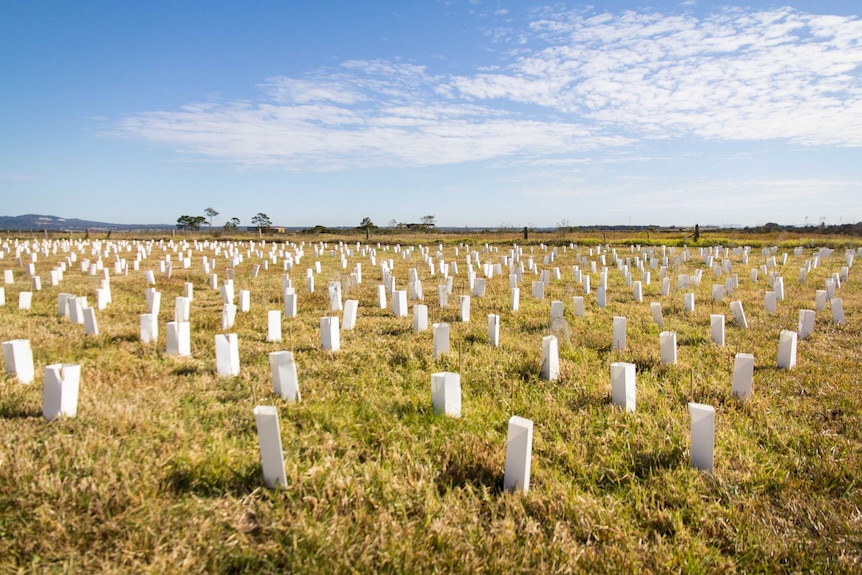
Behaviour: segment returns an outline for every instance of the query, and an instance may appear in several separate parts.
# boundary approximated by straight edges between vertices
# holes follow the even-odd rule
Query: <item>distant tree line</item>
[[[198,216],[182,215],[177,220],[177,228],[184,230],[199,230],[203,224],[207,222],[206,216]]]
[[[691,228],[675,226],[631,225],[598,225],[574,226],[563,218],[555,227],[537,228],[531,223],[525,228],[524,232],[547,230],[555,230],[561,234],[593,231],[612,232],[634,232],[689,231],[691,239],[696,242],[700,239],[702,228],[698,224]],[[831,225],[827,225],[822,221],[817,225],[783,225],[771,222],[758,226],[748,226],[735,229],[748,233],[775,233],[782,232],[807,234],[862,236],[862,222]],[[386,227],[379,227],[368,217],[363,218],[358,226],[354,229],[363,232],[368,239],[372,232],[382,235],[403,232],[428,232],[436,230],[436,218],[433,214],[420,217],[419,222],[406,223],[391,219]],[[178,218],[176,228],[184,230],[199,230],[205,224],[212,228],[213,220],[220,213],[211,207],[207,207],[203,216],[191,215],[183,215]],[[310,235],[321,234],[342,234],[346,229],[321,225],[301,229],[301,233]],[[272,227],[273,223],[267,214],[259,211],[251,220],[251,225],[260,230]],[[227,231],[239,230],[240,220],[234,217],[225,222],[223,229]],[[515,225],[502,222],[498,228],[485,229],[482,231],[515,231]],[[708,226],[706,231],[714,231],[723,228]]]
[[[220,214],[214,208],[209,207],[204,210],[204,216],[194,215],[182,215],[177,219],[176,228],[183,230],[190,230],[194,231],[199,230],[206,223],[211,230],[213,219]],[[251,223],[258,228],[267,228],[272,226],[272,221],[265,213],[259,212],[251,219]],[[226,221],[223,227],[224,231],[234,231],[238,230],[241,220],[235,216]]]
[[[803,226],[785,225],[769,222],[761,226],[747,227],[741,228],[742,231],[752,233],[770,233],[783,232],[803,234],[810,234],[815,233],[827,235],[839,235],[862,236],[862,222],[831,225],[827,225],[822,221],[817,225],[807,225]]]

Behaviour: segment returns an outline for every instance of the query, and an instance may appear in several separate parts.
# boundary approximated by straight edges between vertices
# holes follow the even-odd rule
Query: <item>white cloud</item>
[[[702,19],[687,15],[676,16],[628,11],[618,15],[607,13],[590,16],[577,12],[551,13],[531,23],[531,29],[544,45],[494,74],[478,74],[451,79],[452,91],[474,101],[507,100],[539,106],[595,122],[601,127],[647,138],[693,135],[708,139],[741,140],[785,139],[806,145],[862,146],[862,19],[850,17],[816,16],[785,8],[753,13],[734,8]]]
[[[694,137],[709,140],[783,140],[802,145],[862,146],[862,22],[859,18],[811,15],[789,8],[754,12],[734,7],[699,19],[692,15],[627,11],[622,13],[543,10],[521,29],[490,30],[493,39],[511,44],[509,63],[459,76],[432,74],[425,67],[399,61],[351,60],[338,67],[315,70],[302,78],[272,77],[260,84],[261,96],[253,101],[192,104],[176,110],[143,113],[120,120],[116,129],[121,135],[162,143],[189,154],[251,166],[276,166],[300,170],[330,170],[377,166],[424,166],[505,158],[541,162],[576,159],[582,151],[622,146],[638,140]]]
[[[544,154],[627,144],[628,138],[597,132],[577,122],[524,118],[501,109],[449,98],[442,94],[440,79],[425,73],[423,67],[379,61],[349,61],[338,70],[315,79],[271,78],[262,84],[264,96],[258,103],[240,102],[224,105],[211,103],[188,105],[177,111],[144,113],[120,121],[119,130],[124,135],[172,145],[185,152],[249,166],[280,166],[296,169],[333,170],[374,166],[424,166],[485,160],[518,154]]]

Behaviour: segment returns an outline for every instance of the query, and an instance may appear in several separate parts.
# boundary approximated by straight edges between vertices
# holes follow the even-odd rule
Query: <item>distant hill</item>
[[[92,221],[73,218],[68,219],[49,215],[26,214],[17,216],[0,216],[0,230],[35,231],[45,230],[54,231],[83,231],[89,229],[94,231],[103,230],[153,230],[170,229],[176,227],[168,224],[120,224]]]

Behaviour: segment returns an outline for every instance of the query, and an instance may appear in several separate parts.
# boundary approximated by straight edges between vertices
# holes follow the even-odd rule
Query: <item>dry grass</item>
[[[412,262],[381,248],[377,260],[394,258],[398,289],[406,289],[408,268],[418,267],[431,319],[452,325],[452,354],[436,361],[431,356],[431,332],[413,333],[410,320],[375,307],[379,270],[356,254],[345,271],[326,250],[314,295],[305,290],[305,270],[314,260],[310,248],[291,276],[299,294],[299,317],[285,320],[284,343],[266,342],[266,310],[281,308],[281,262],[253,279],[254,254],[236,269],[236,289],[252,289],[251,312],[237,317],[242,373],[233,379],[216,377],[213,335],[222,331],[219,293],[209,290],[196,252],[191,270],[175,270],[171,280],[156,274],[162,302],[159,345],[140,343],[138,315],[146,311],[143,271],[112,277],[113,304],[98,314],[100,336],[85,337],[83,328],[55,315],[58,292],[76,293],[94,302],[98,280],[72,267],[59,287],[43,287],[29,313],[17,309],[17,293],[26,287],[25,271],[15,265],[14,248],[0,263],[17,274],[0,311],[0,339],[30,338],[38,380],[27,387],[5,376],[0,400],[0,572],[586,572],[849,572],[862,570],[862,401],[859,394],[862,359],[862,294],[855,266],[841,290],[847,324],[834,326],[829,311],[819,312],[813,337],[799,342],[797,367],[791,371],[775,369],[779,330],[796,328],[798,309],[814,307],[814,290],[843,265],[843,252],[834,253],[800,285],[797,271],[813,250],[783,266],[787,294],[776,315],[763,312],[764,278],[751,285],[748,271],[764,262],[757,248],[746,266],[733,258],[750,327],[746,332],[733,324],[727,302],[711,303],[712,272],[705,269],[694,314],[684,312],[676,275],[704,268],[693,247],[690,261],[670,270],[672,293],[661,298],[657,269],[641,303],[634,303],[620,273],[610,264],[608,308],[596,307],[597,273],[583,318],[574,317],[571,297],[583,292],[572,279],[573,250],[559,251],[556,263],[564,279],[551,282],[543,301],[531,299],[527,273],[518,313],[509,311],[508,276],[490,278],[486,297],[472,300],[472,322],[458,323],[457,296],[466,291],[465,250],[446,244],[446,260],[458,259],[460,271],[447,309],[437,308],[436,285],[414,250]],[[364,282],[343,295],[361,302],[356,330],[342,332],[342,350],[333,354],[319,349],[318,319],[327,314],[326,281],[344,280],[356,261],[362,261]],[[275,491],[263,489],[252,407],[257,403],[278,406],[289,487]],[[507,494],[502,488],[507,420],[513,413],[535,420],[531,492]],[[78,418],[46,422],[41,416],[42,368],[58,361],[82,364]],[[716,407],[716,470],[712,476],[690,469],[688,400]],[[194,283],[191,359],[164,353],[165,326],[186,280]],[[267,353],[281,348],[295,351],[303,402],[290,405],[272,394]],[[430,409],[430,373],[462,372],[462,419],[435,416]],[[622,360],[637,363],[638,412],[625,414],[610,404],[609,363]],[[561,380],[540,381],[541,337],[547,334],[551,299],[565,301],[565,322],[553,330],[560,338]],[[756,354],[755,395],[743,403],[730,396],[730,376],[736,351]],[[657,326],[650,320],[649,301],[662,301],[666,328],[678,332],[679,364],[660,365]],[[616,314],[628,317],[628,350],[611,351],[611,320]],[[727,346],[719,349],[709,339],[709,312],[727,315]],[[502,315],[502,344],[497,350],[487,346],[486,314]],[[47,285],[47,272],[65,253],[38,258],[37,271]],[[164,253],[158,244],[140,269],[154,269]],[[527,246],[541,269],[545,250]],[[481,255],[495,262],[510,248],[502,243],[499,253]],[[220,257],[217,271],[223,280],[228,262]],[[633,257],[627,246],[618,248],[620,257]]]

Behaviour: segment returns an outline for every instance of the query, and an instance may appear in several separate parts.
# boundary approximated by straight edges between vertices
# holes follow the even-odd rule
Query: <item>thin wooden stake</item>
[[[694,401],[694,368],[691,368],[690,375],[690,395],[691,401]]]

